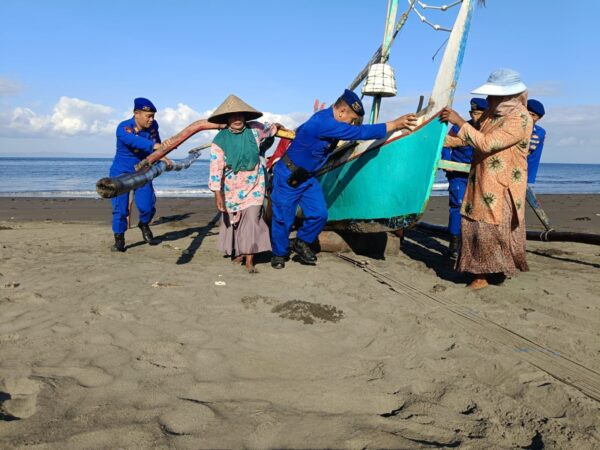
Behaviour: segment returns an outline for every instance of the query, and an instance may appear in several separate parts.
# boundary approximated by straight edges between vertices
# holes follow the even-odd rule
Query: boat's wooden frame
[[[441,109],[452,104],[465,50],[467,38],[473,13],[475,0],[463,0],[445,51],[427,107],[419,113],[419,126],[410,132],[404,131],[394,133],[381,140],[356,143],[346,143],[335,150],[326,163],[316,174],[322,186],[329,213],[329,220],[327,225],[330,229],[363,232],[391,231],[411,226],[421,217],[425,210],[431,191],[435,174],[438,169],[443,141],[448,127],[438,120]],[[465,170],[463,166],[452,170]]]

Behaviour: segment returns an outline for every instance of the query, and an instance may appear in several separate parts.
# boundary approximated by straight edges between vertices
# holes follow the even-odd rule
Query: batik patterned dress
[[[513,276],[517,270],[528,270],[525,257],[525,198],[527,183],[527,156],[532,127],[532,121],[524,105],[520,104],[508,114],[501,116],[488,113],[484,116],[479,131],[466,122],[455,137],[447,137],[444,145],[451,146],[471,145],[474,149],[473,158],[467,189],[461,206],[462,221],[462,246],[457,265],[457,270],[477,274],[502,273]]]

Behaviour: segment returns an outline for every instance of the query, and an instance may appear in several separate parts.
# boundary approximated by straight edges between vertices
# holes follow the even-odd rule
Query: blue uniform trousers
[[[150,182],[134,191],[134,201],[139,213],[140,222],[146,224],[150,222],[154,216],[155,212],[156,198],[152,183]],[[130,212],[128,206],[129,194],[125,193],[113,198],[112,201],[112,229],[114,233],[124,233],[127,229],[127,218]],[[110,176],[114,177],[122,174],[111,170]]]
[[[286,256],[289,252],[289,235],[295,219],[297,207],[301,207],[304,219],[303,224],[297,232],[297,238],[310,244],[314,242],[324,227],[327,220],[327,209],[321,186],[314,176],[295,188],[288,186],[287,180],[291,173],[283,162],[278,162],[274,167],[273,190],[271,195],[272,215],[272,251],[275,256]]]
[[[449,220],[448,227],[449,231],[452,236],[461,236],[461,214],[460,212],[468,181],[468,177],[457,177],[449,180]]]

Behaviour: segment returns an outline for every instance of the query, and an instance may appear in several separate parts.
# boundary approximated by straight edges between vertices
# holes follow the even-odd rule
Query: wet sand
[[[106,448],[467,448],[557,448],[594,449],[600,444],[600,247],[570,243],[528,243],[529,272],[478,292],[469,291],[444,254],[446,240],[410,229],[399,253],[376,257],[348,254],[350,262],[332,254],[320,254],[317,268],[289,262],[284,272],[270,269],[267,256],[259,259],[259,274],[251,275],[216,252],[216,216],[211,199],[159,199],[153,229],[161,244],[151,247],[142,242],[137,227],[126,234],[128,249],[124,254],[111,254],[110,202],[90,199],[0,199],[0,448],[55,449]],[[556,229],[600,233],[600,197],[591,195],[539,196]],[[423,220],[445,224],[447,197],[433,197]],[[538,227],[533,216],[528,215],[529,229]]]
[[[0,197],[0,220],[31,221],[42,221],[46,220],[109,223],[111,219],[110,200],[77,198],[36,198]],[[553,226],[560,231],[600,232],[600,195],[588,194],[539,194],[538,198],[542,206],[550,218]],[[157,214],[155,218],[185,215],[187,220],[194,224],[204,223],[214,216],[214,200],[210,198],[159,198],[157,204]],[[445,225],[448,219],[447,196],[431,197],[423,221]],[[532,211],[528,206],[526,218],[528,229],[544,229]],[[137,224],[137,218],[135,210],[131,222]]]

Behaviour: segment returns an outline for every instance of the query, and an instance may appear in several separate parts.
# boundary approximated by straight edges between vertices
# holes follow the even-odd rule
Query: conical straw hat
[[[209,122],[221,124],[227,124],[227,116],[233,113],[241,113],[245,115],[246,120],[253,120],[262,116],[263,114],[252,107],[235,95],[231,94],[225,100],[213,113],[208,119]]]

